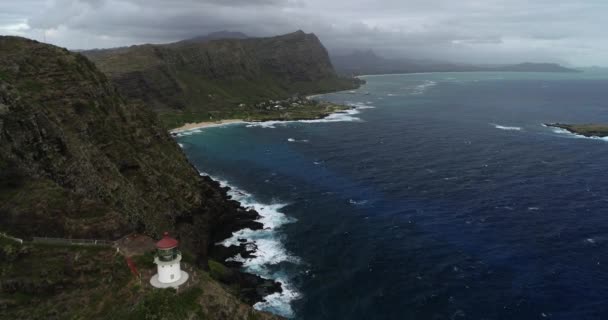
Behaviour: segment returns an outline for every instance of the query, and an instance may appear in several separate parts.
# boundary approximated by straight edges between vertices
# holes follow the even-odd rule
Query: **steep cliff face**
[[[239,217],[256,217],[254,212],[248,213],[235,202],[229,200],[215,182],[201,178],[152,112],[143,106],[125,101],[101,72],[86,58],[63,49],[15,37],[0,37],[0,225],[3,230],[22,237],[38,236],[91,237],[113,239],[133,230],[143,231],[154,236],[166,229],[180,232],[187,244],[202,256],[206,255],[209,244],[227,235],[241,223],[251,223]]]
[[[165,230],[171,231],[180,238],[182,247],[189,257],[191,266],[204,277],[210,250],[216,242],[230,236],[233,231],[244,228],[260,228],[261,224],[253,221],[259,217],[255,211],[248,211],[230,199],[218,183],[206,177],[201,177],[150,109],[127,101],[120,96],[111,82],[85,57],[60,48],[17,37],[0,37],[0,231],[26,239],[36,236],[115,239],[136,231],[156,237]],[[0,245],[1,270],[16,275],[0,281],[0,318],[7,305],[20,315],[35,309],[47,315],[45,307],[35,308],[18,299],[19,294],[33,296],[36,303],[54,303],[63,297],[85,299],[115,291],[108,286],[90,285],[100,281],[116,287],[117,279],[85,260],[86,267],[73,275],[61,265],[68,255],[79,257],[78,248],[41,248],[40,255],[33,255],[31,249],[37,247],[28,244],[18,249]],[[240,302],[216,283],[206,279],[201,288],[214,288],[215,301],[205,315],[218,314],[217,310],[224,309],[216,318],[248,318],[252,316],[275,317],[259,314]],[[281,290],[279,284],[233,270],[228,272],[234,277],[223,282],[239,287],[244,292],[236,292],[244,302],[253,303],[270,290]],[[115,259],[120,272],[124,281],[131,279],[123,260],[111,249],[106,252]],[[121,307],[126,311],[141,300],[131,294],[132,300],[121,301]],[[154,294],[133,280],[131,293],[140,290],[142,295]],[[59,263],[58,271],[52,274],[44,266],[52,261]],[[19,255],[28,262],[29,267],[19,267]],[[53,250],[66,251],[58,256],[44,253]],[[143,257],[140,266],[150,264],[151,257]],[[56,314],[70,313],[64,308],[50,318],[65,318]],[[95,316],[104,317],[98,308],[92,306]],[[28,274],[34,263],[40,272]],[[45,297],[37,297],[39,288],[44,289]],[[82,292],[84,282],[88,283],[90,291]],[[269,289],[259,291],[257,286]]]
[[[250,104],[264,100],[284,98],[296,94],[306,94],[353,88],[357,85],[352,80],[338,77],[331,64],[327,51],[315,35],[300,31],[290,34],[268,38],[227,39],[200,42],[194,41],[185,41],[164,45],[145,45],[117,49],[88,51],[83,53],[116,83],[122,94],[133,100],[145,102],[161,114],[189,113],[209,118],[221,118],[232,112],[240,104]]]

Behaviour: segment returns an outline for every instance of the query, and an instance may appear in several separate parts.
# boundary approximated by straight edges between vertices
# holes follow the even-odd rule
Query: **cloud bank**
[[[578,1],[564,0],[459,0],[331,0],[48,0],[21,0],[0,4],[0,33],[24,36],[74,49],[102,48],[144,43],[161,43],[175,41],[221,30],[240,31],[252,36],[266,36],[292,32],[299,29],[316,33],[331,51],[344,52],[356,49],[370,49],[389,57],[427,58],[478,63],[507,63],[527,61],[545,61],[581,65],[608,65],[608,41],[603,33],[608,26],[604,16],[608,9],[608,2],[595,0]]]

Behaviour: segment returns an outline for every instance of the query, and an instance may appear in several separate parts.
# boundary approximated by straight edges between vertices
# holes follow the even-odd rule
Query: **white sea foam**
[[[175,132],[172,134],[178,137],[187,136],[203,132],[203,129],[205,128],[192,128],[194,129],[190,129],[182,131]],[[221,124],[216,125],[209,126],[207,127],[217,126],[221,126]]]
[[[287,141],[290,142],[295,142],[296,140],[292,138],[288,138]]]
[[[509,131],[521,131],[522,129],[521,127],[511,126],[505,126],[497,124],[491,123],[491,125],[492,125],[497,129]]]
[[[179,147],[183,149],[184,147],[185,146],[181,143],[178,143]]]
[[[286,317],[294,317],[294,312],[290,305],[290,302],[297,299],[301,297],[300,293],[290,283],[277,279],[278,282],[281,283],[282,288],[282,292],[278,293],[274,293],[265,297],[264,301],[256,303],[254,306],[254,308],[271,312],[282,315]]]
[[[427,80],[423,83],[415,86],[412,90],[412,94],[415,95],[419,95],[424,93],[427,89],[436,85],[437,83],[434,81]]]
[[[600,140],[608,142],[608,137],[600,137],[596,136],[588,137],[583,135],[577,134],[568,130],[561,128],[548,126],[544,124],[541,125],[545,127],[550,127],[553,132],[555,133],[564,135],[572,138],[589,139],[596,140]]]
[[[364,205],[368,203],[368,200],[357,200],[349,199],[349,203],[355,206],[359,206]]]
[[[258,202],[252,194],[229,185],[227,181],[214,178],[223,187],[227,186],[231,188],[227,194],[240,203],[243,207],[253,209],[259,213],[260,217],[257,221],[263,224],[263,229],[259,230],[244,229],[234,232],[233,236],[217,244],[227,246],[233,245],[237,246],[241,244],[240,239],[247,239],[248,249],[254,252],[251,258],[244,258],[240,254],[227,260],[241,262],[245,271],[255,274],[267,279],[272,279],[281,283],[282,292],[266,296],[263,301],[253,305],[256,309],[275,313],[287,317],[293,317],[294,313],[290,302],[300,297],[300,292],[291,284],[288,274],[271,270],[273,266],[284,262],[297,264],[301,262],[299,258],[290,254],[284,246],[282,240],[282,236],[278,229],[285,224],[297,221],[285,215],[280,211],[288,204],[284,203],[274,203],[266,204]],[[206,172],[200,175],[207,176]]]
[[[221,127],[238,124],[246,124],[246,127],[272,128],[276,128],[277,125],[286,125],[292,123],[322,123],[345,122],[361,122],[362,120],[354,115],[359,114],[361,109],[371,109],[376,107],[370,105],[370,101],[366,103],[348,103],[346,104],[354,108],[333,113],[322,119],[304,120],[274,121],[248,122],[244,121],[240,121],[225,123],[221,123],[209,125],[202,128],[196,128],[184,131],[174,132],[173,134],[178,137],[187,136],[203,132],[205,128]]]
[[[297,142],[302,143],[308,143],[309,141],[310,140],[304,139],[299,140],[292,138],[288,138],[287,141],[290,142],[299,143]]]
[[[304,120],[282,121],[273,121],[255,122],[251,122],[247,123],[247,127],[274,128],[278,125],[287,125],[293,123],[322,123],[345,122],[360,122],[363,120],[354,116],[360,113],[359,109],[372,108],[371,106],[367,106],[363,108],[358,108],[350,109],[333,113],[322,119]]]
[[[359,110],[366,109],[373,109],[376,107],[372,105],[372,102],[367,102],[363,103],[359,102],[346,102],[347,105],[353,107],[354,107]]]

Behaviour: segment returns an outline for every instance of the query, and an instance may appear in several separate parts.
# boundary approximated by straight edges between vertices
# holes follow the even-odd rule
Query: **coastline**
[[[187,123],[180,127],[169,130],[169,132],[173,134],[191,130],[200,129],[211,127],[220,126],[230,124],[243,123],[247,123],[241,119],[223,119],[225,120],[211,121],[197,122],[191,123]]]
[[[226,232],[217,239],[214,247],[211,251],[211,255],[229,268],[234,268],[257,278],[264,279],[258,281],[262,288],[272,283],[280,284],[269,289],[261,295],[261,299],[252,305],[255,309],[268,312],[289,318],[296,315],[292,307],[292,302],[301,298],[301,294],[290,276],[277,272],[273,272],[268,266],[279,263],[300,264],[300,258],[292,254],[285,248],[280,235],[280,227],[285,224],[294,223],[295,219],[284,214],[281,209],[288,203],[262,203],[257,200],[254,195],[236,187],[220,177],[210,175],[199,170],[199,174],[204,178],[215,182],[233,200],[237,202],[249,212],[254,212],[258,215],[254,222],[260,224],[262,228],[255,228],[245,225],[237,230],[233,230],[229,236]],[[186,131],[195,132],[206,128],[224,126],[235,124],[243,124],[265,128],[274,128],[274,125],[299,122],[299,123],[345,122],[362,121],[354,115],[360,114],[360,109],[368,109],[374,106],[359,104],[348,104],[346,109],[332,112],[316,119],[286,120],[248,121],[237,119],[228,119],[220,121],[192,123],[170,131],[175,138],[190,134]]]
[[[249,126],[273,127],[275,124],[301,122],[304,123],[327,122],[336,122],[357,120],[361,119],[349,117],[359,113],[358,109],[366,109],[372,106],[351,104],[348,105],[342,105],[343,109],[339,109],[327,112],[318,116],[305,117],[289,119],[279,118],[270,118],[263,120],[224,119],[212,122],[207,121],[192,123],[188,123],[180,127],[168,130],[172,136],[177,136],[191,132],[208,128],[237,124],[245,124]]]
[[[252,281],[258,284],[258,289],[262,287],[262,292],[257,292],[258,296],[251,296],[250,300],[260,297],[253,305],[255,309],[290,318],[295,316],[291,303],[301,298],[301,294],[292,282],[291,278],[280,273],[270,272],[267,266],[278,262],[296,264],[300,263],[299,257],[291,255],[283,245],[278,229],[285,224],[293,223],[297,221],[281,212],[286,203],[259,203],[253,195],[236,187],[225,180],[199,171],[200,176],[219,185],[228,197],[235,201],[249,212],[255,212],[258,217],[251,222],[262,225],[262,228],[254,228],[249,225],[244,225],[237,230],[233,230],[230,235],[226,233],[217,239],[211,253],[216,258],[227,267],[251,275]],[[170,129],[169,133],[176,138],[192,134],[208,128],[240,124],[274,129],[274,125],[299,122],[304,123],[343,122],[363,121],[354,115],[360,114],[360,109],[375,108],[363,102],[355,104],[333,105],[338,108],[329,109],[320,114],[290,119],[270,118],[263,120],[226,119],[214,121],[207,121],[188,123],[177,128]],[[305,99],[312,100],[326,93],[308,95]],[[349,90],[341,90],[335,92],[346,92]]]
[[[541,123],[545,127],[554,128],[555,132],[560,132],[569,134],[576,137],[583,138],[595,139],[604,140],[604,141],[608,140],[608,125],[594,124],[574,124],[552,123]]]
[[[268,312],[287,318],[296,316],[290,303],[302,297],[290,278],[279,272],[271,272],[267,265],[281,263],[300,264],[300,258],[291,254],[283,245],[278,229],[283,225],[296,222],[297,220],[284,214],[282,210],[289,203],[264,203],[257,200],[254,195],[235,186],[220,177],[212,176],[205,172],[200,172],[199,175],[204,178],[215,182],[225,193],[229,198],[235,201],[248,212],[254,213],[258,216],[253,222],[261,227],[243,226],[222,240],[216,241],[214,248],[210,250],[216,258],[221,258],[221,262],[229,268],[234,268],[261,280],[256,281],[258,285],[257,294],[262,298],[252,305],[256,310]]]

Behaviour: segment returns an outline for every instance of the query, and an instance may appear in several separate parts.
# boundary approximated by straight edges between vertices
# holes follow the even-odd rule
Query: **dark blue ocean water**
[[[248,233],[248,237],[259,244],[259,259],[246,264],[250,270],[283,281],[287,289],[283,296],[269,297],[269,302],[256,307],[303,319],[607,319],[608,311],[608,141],[577,137],[542,126],[543,122],[608,122],[608,74],[553,75],[549,74],[449,73],[393,76],[367,77],[368,84],[356,91],[324,95],[323,99],[375,108],[361,108],[358,113],[335,118],[336,122],[269,124],[262,126],[234,125],[207,129],[177,138],[191,160],[201,170],[241,190],[234,197],[265,212],[267,225],[272,228],[263,234]]]

